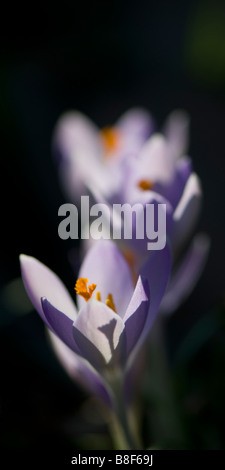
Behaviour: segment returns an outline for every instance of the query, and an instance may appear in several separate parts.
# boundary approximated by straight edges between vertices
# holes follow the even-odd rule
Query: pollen
[[[120,136],[119,132],[115,129],[112,127],[105,127],[101,130],[100,134],[103,141],[103,144],[105,148],[106,156],[108,156],[112,151],[117,149],[119,144]]]
[[[87,287],[87,283],[90,281],[88,279],[84,278],[79,278],[76,282],[75,286],[74,288],[77,294],[80,295],[87,301],[91,298],[93,293],[96,288],[97,285],[95,284],[94,283],[88,286]]]
[[[153,188],[154,184],[151,180],[143,179],[138,182],[138,186],[141,190],[145,191],[150,190]]]
[[[106,305],[112,309],[115,313],[117,313],[116,310],[113,298],[111,293],[109,293],[107,298],[106,301]]]
[[[116,313],[117,313],[116,310],[112,294],[110,293],[109,293],[105,303],[106,303],[106,305],[110,308]],[[101,293],[98,291],[96,294],[96,299],[99,301],[101,301]]]
[[[87,301],[91,298],[93,293],[97,286],[98,285],[93,283],[89,286],[86,284],[90,281],[86,278],[79,278],[76,282],[75,286],[74,288],[77,294],[80,295]],[[117,314],[112,294],[110,293],[109,293],[105,303],[110,308]],[[96,293],[96,300],[101,302],[102,300],[101,294],[99,290]]]
[[[96,299],[99,301],[101,301],[101,294],[98,290],[98,292],[96,292]]]

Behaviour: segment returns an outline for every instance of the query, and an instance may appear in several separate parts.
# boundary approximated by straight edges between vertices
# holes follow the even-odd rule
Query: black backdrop
[[[35,3],[26,8],[20,5],[3,8],[1,35],[0,80],[0,117],[2,136],[0,141],[1,163],[1,221],[0,276],[2,288],[20,275],[18,257],[21,252],[36,256],[61,276],[71,291],[75,281],[67,257],[68,249],[73,247],[72,243],[60,240],[57,233],[59,205],[66,201],[60,187],[51,149],[52,130],[60,114],[68,109],[80,109],[100,126],[112,123],[127,109],[134,106],[143,106],[152,112],[160,128],[169,112],[176,108],[184,108],[191,116],[190,152],[195,168],[201,179],[204,193],[204,203],[198,228],[211,236],[211,251],[205,271],[193,294],[166,323],[168,350],[172,359],[183,337],[200,318],[214,309],[223,310],[225,268],[224,245],[225,224],[224,217],[224,168],[225,98],[225,10],[222,2],[185,1],[181,2],[137,1],[91,2],[66,1],[56,5]],[[6,448],[44,448],[47,444],[68,443],[68,416],[82,404],[85,396],[64,374],[45,340],[44,328],[36,313],[15,317],[3,307],[0,335],[1,389],[0,405],[1,425],[1,441]],[[195,418],[204,427],[205,419],[213,435],[204,442],[193,432],[190,447],[223,448],[223,430],[222,417],[213,419],[215,410],[209,405],[206,411]],[[212,359],[212,344],[206,343],[196,373],[203,370],[202,387],[206,380],[206,370]],[[221,372],[224,367],[224,350],[221,345],[219,362],[214,380],[219,382],[224,390],[224,381]],[[220,344],[224,338],[222,325],[213,341]],[[218,390],[216,386],[208,401],[216,399]]]

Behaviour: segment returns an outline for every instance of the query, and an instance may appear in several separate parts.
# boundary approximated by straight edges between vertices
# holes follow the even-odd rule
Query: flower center
[[[75,286],[74,288],[77,294],[80,295],[87,301],[91,298],[93,293],[97,286],[96,284],[92,284],[88,286],[87,287],[87,283],[90,281],[86,278],[79,278],[76,282]],[[105,303],[110,308],[117,314],[112,294],[110,293],[109,293]],[[96,299],[101,302],[101,294],[98,290],[96,293]]]
[[[120,135],[118,131],[112,127],[105,127],[101,130],[100,135],[102,139],[103,143],[103,144],[105,148],[106,156],[109,156],[110,153],[118,148],[120,137]]]
[[[152,189],[154,185],[153,181],[145,179],[141,180],[140,180],[137,185],[141,190],[145,191],[150,190]]]

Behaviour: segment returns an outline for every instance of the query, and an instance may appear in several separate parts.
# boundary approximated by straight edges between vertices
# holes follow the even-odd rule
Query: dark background
[[[143,106],[151,112],[160,128],[169,112],[177,108],[184,108],[191,116],[190,141],[190,152],[195,170],[202,181],[204,202],[198,229],[209,234],[211,241],[211,251],[204,273],[190,298],[165,323],[165,340],[178,404],[186,431],[185,448],[204,449],[224,449],[224,436],[225,408],[223,403],[225,389],[224,281],[225,265],[224,246],[225,224],[224,212],[225,64],[225,3],[217,1],[150,2],[146,1],[87,2],[67,1],[53,5],[46,1],[44,5],[35,2],[27,8],[21,6],[4,8],[2,15],[0,69],[0,121],[2,133],[0,144],[1,166],[1,221],[0,276],[1,285],[0,358],[1,389],[0,394],[0,441],[5,449],[41,449],[59,444],[66,447],[72,444],[76,448],[100,448],[110,446],[110,439],[103,437],[104,425],[79,415],[86,402],[86,396],[77,385],[73,384],[59,365],[46,341],[43,324],[35,312],[23,315],[19,304],[14,309],[4,299],[5,286],[20,275],[18,256],[23,253],[35,256],[57,272],[72,293],[74,278],[67,254],[73,243],[61,241],[58,236],[58,207],[66,200],[59,184],[57,171],[51,150],[52,131],[59,116],[68,109],[77,109],[86,114],[101,127],[112,123],[131,106]],[[17,305],[17,289],[11,292],[11,299]],[[166,445],[176,449],[176,443],[172,442]]]

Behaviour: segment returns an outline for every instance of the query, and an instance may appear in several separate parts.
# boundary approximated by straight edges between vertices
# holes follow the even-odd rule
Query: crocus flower
[[[153,203],[156,205],[162,203],[166,205],[167,235],[170,241],[173,257],[173,267],[170,280],[160,309],[166,314],[173,313],[179,306],[190,294],[194,288],[200,277],[206,262],[210,245],[208,234],[198,233],[193,236],[193,232],[198,219],[202,200],[202,191],[200,181],[197,175],[192,172],[188,177],[182,193],[176,207],[172,206],[171,202],[160,194],[150,190],[146,190],[143,198],[138,199],[134,203],[142,201],[143,205]],[[136,231],[136,223],[138,223],[138,212],[137,210],[135,222],[133,226],[133,237],[130,239],[116,240],[119,247],[126,257],[131,269],[133,276],[137,277],[145,260],[150,255],[146,248],[148,240],[146,236],[142,239],[137,239],[135,235]],[[91,238],[82,242],[84,253],[88,250],[90,246],[99,242]],[[104,202],[112,213],[111,206],[103,198],[99,197],[99,201]],[[122,220],[113,218],[113,221],[117,220],[118,225],[124,222]]]
[[[153,133],[154,128],[152,119],[148,112],[143,110],[129,110],[116,124],[114,128],[106,129],[105,135],[87,118],[80,113],[72,112],[64,115],[57,124],[53,139],[55,152],[61,155],[59,163],[59,173],[71,202],[75,202],[81,194],[91,193],[94,202],[100,202],[106,204],[111,211],[112,205],[116,203],[133,205],[140,202],[140,205],[165,203],[167,213],[167,234],[170,239],[173,255],[173,263],[176,267],[176,274],[182,282],[177,283],[171,282],[168,287],[168,302],[163,302],[165,313],[167,304],[169,312],[176,308],[182,300],[188,296],[199,278],[205,264],[209,248],[209,240],[207,235],[197,234],[192,238],[199,215],[202,201],[202,192],[200,180],[192,168],[192,161],[187,155],[187,151],[189,135],[189,119],[186,113],[182,111],[175,111],[169,115],[161,133]],[[134,223],[134,235],[131,240],[124,240],[120,247],[132,264],[132,269],[137,275],[146,253],[147,239],[137,240],[135,234],[136,227]],[[90,240],[83,243],[85,250],[96,241]],[[118,217],[118,224],[124,223]],[[108,139],[108,148],[105,144]]]
[[[106,197],[104,191],[100,190],[99,186],[92,184],[88,185],[96,201],[108,205],[110,209],[116,203],[133,205],[139,203],[140,211],[145,204],[162,203],[166,205],[168,217],[167,229],[167,233],[170,237],[172,245],[178,250],[187,239],[192,231],[199,214],[201,205],[202,193],[200,181],[197,175],[193,172],[191,160],[185,156],[180,156],[180,158],[175,158],[173,151],[174,146],[168,145],[167,140],[163,135],[157,134],[153,134],[143,145],[139,153],[129,157],[129,159],[124,159],[120,167],[121,179],[123,182],[118,190],[116,196],[114,190]],[[136,251],[142,252],[146,250],[146,239],[140,240],[137,244],[135,233],[131,240],[131,244],[135,243]]]
[[[139,203],[140,213],[146,204],[165,204],[167,216],[167,235],[170,239],[173,255],[173,262],[176,269],[172,274],[171,281],[168,286],[168,293],[163,302],[163,309],[167,314],[177,308],[193,289],[200,276],[206,261],[209,249],[209,238],[204,234],[197,234],[192,238],[194,230],[198,220],[202,201],[202,191],[200,179],[193,170],[191,159],[184,153],[187,147],[188,120],[185,114],[175,112],[169,118],[164,130],[164,134],[153,134],[143,144],[138,154],[130,155],[129,159],[124,159],[120,166],[120,186],[115,195],[114,189],[106,198],[104,191],[101,191],[98,185],[88,185],[96,202],[104,203],[108,208],[110,213],[114,215],[113,223],[123,224],[121,217],[115,218],[115,211],[112,210],[114,203],[124,204],[128,203],[132,206]],[[137,275],[144,258],[149,255],[146,250],[148,238],[136,239],[136,226],[139,216],[137,210],[133,226],[133,237],[129,240],[124,240],[119,246],[129,258],[132,269]],[[85,241],[85,249],[94,241]],[[179,282],[174,281],[179,278]]]
[[[77,295],[77,308],[63,283],[56,274],[39,261],[32,257],[24,255],[20,256],[22,276],[26,290],[35,308],[51,332],[51,337],[60,357],[70,371],[70,376],[74,373],[86,388],[105,399],[107,392],[106,379],[118,369],[125,375],[132,363],[139,349],[146,337],[157,313],[166,287],[170,272],[171,262],[170,252],[167,245],[164,250],[154,253],[146,263],[134,287],[129,267],[115,244],[111,241],[101,241],[90,250],[83,261],[75,287]]]
[[[186,156],[178,156],[178,153],[174,153],[174,146],[168,145],[165,137],[154,134],[144,145],[138,157],[128,162],[130,169],[127,175],[127,183],[124,187],[125,194],[124,199],[132,204],[140,201],[144,204],[154,202],[166,204],[167,216],[167,235],[170,240],[173,256],[174,267],[166,294],[163,300],[162,309],[166,314],[174,311],[193,289],[201,274],[207,258],[210,243],[207,234],[197,234],[192,238],[199,217],[202,200],[202,190],[199,178],[192,168],[191,160]],[[146,240],[136,240],[134,236],[130,242],[134,254],[133,270],[137,262],[136,272],[146,248]]]
[[[97,187],[107,195],[113,192],[115,195],[120,185],[120,172],[118,168],[122,159],[138,152],[147,138],[153,133],[153,120],[149,113],[143,109],[139,108],[128,110],[113,126],[100,129],[87,117],[78,111],[73,111],[65,113],[59,120],[54,131],[53,142],[53,152],[56,157],[59,167],[59,174],[65,193],[69,197],[72,202],[78,202],[81,195],[88,194],[88,189],[89,185]]]

